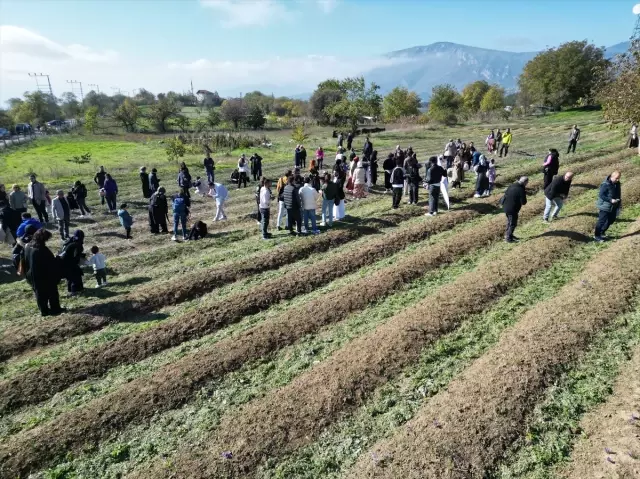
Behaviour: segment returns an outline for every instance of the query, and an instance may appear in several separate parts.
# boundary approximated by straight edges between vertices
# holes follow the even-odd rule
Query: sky
[[[486,48],[511,51],[536,51],[572,40],[589,40],[600,46],[609,46],[629,39],[637,18],[632,14],[633,1],[615,0],[399,0],[0,0],[0,104],[36,87],[35,79],[28,77],[29,72],[49,74],[55,96],[71,89],[67,81],[81,81],[85,92],[98,88],[109,95],[118,90],[132,94],[134,89],[143,87],[153,92],[189,90],[191,80],[195,89],[217,91],[223,96],[236,96],[260,86],[265,93],[297,95],[310,92],[325,78],[353,76],[390,62],[385,53],[415,46],[445,41]]]

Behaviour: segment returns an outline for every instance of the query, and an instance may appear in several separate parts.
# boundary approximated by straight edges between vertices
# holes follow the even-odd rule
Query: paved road
[[[13,136],[10,138],[6,138],[0,139],[0,150],[4,149],[4,148],[12,146],[16,146],[20,144],[26,143],[33,140],[42,135],[41,133],[35,133],[34,136]]]

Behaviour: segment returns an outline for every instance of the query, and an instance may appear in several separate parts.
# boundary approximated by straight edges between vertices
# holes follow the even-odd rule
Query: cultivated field
[[[230,190],[226,222],[213,224],[214,201],[193,195],[192,219],[208,222],[211,235],[199,242],[173,243],[167,235],[149,235],[138,173],[139,166],[156,167],[168,193],[176,192],[176,165],[168,163],[159,137],[133,135],[118,137],[66,136],[44,140],[0,155],[0,182],[25,184],[31,170],[53,191],[79,178],[89,187],[93,218],[72,218],[72,227],[86,232],[85,250],[97,244],[108,259],[109,287],[97,289],[87,269],[83,295],[62,299],[69,313],[55,318],[40,318],[29,285],[4,269],[0,280],[0,478],[154,478],[177,477],[238,478],[549,478],[640,478],[640,295],[640,168],[635,151],[624,149],[625,135],[606,126],[599,112],[567,113],[509,123],[515,138],[508,159],[498,159],[498,189],[491,198],[473,199],[473,174],[452,196],[452,210],[428,219],[423,214],[427,192],[422,189],[420,205],[391,210],[391,197],[377,188],[366,199],[347,201],[347,218],[315,237],[293,237],[275,230],[273,240],[263,241],[251,213],[255,212],[254,187]],[[381,162],[396,145],[413,146],[420,161],[439,153],[451,137],[481,144],[492,125],[471,124],[463,127],[391,130],[371,136]],[[544,225],[541,162],[549,147],[560,150],[561,172],[571,169],[577,174],[560,220]],[[622,171],[623,211],[610,232],[615,241],[592,243],[597,187],[614,168]],[[119,203],[127,201],[134,217],[133,240],[128,242],[115,216],[104,213],[91,179],[100,164],[119,182]],[[528,204],[522,209],[516,245],[502,242],[505,220],[498,203],[504,188],[523,174],[530,175]],[[292,162],[294,146],[285,131],[268,135],[274,148],[260,148],[265,176],[276,179]],[[331,166],[336,144],[328,129],[316,128],[306,143],[310,161],[318,144],[324,146]],[[215,153],[217,180],[227,181],[241,150]],[[565,155],[568,131],[573,123],[579,123],[583,135],[576,154]],[[194,177],[202,174],[200,154],[184,157]],[[76,164],[67,160],[90,151],[90,163]],[[8,262],[9,248],[0,244],[3,265]],[[60,247],[55,233],[49,247]]]

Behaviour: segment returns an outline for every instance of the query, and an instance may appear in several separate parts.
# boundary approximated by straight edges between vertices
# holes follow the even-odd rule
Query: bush
[[[180,158],[183,157],[186,152],[185,144],[183,143],[182,139],[177,137],[169,139],[166,143],[165,150],[167,155],[168,161],[176,161]]]

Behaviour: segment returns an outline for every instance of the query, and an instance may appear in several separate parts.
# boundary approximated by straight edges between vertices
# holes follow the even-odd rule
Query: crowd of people
[[[25,194],[19,185],[13,185],[9,194],[0,184],[0,233],[4,241],[12,245],[14,267],[32,286],[41,315],[56,315],[62,312],[57,286],[62,279],[66,280],[69,295],[74,296],[84,291],[82,265],[91,266],[96,280],[96,288],[107,285],[107,259],[96,244],[91,247],[89,259],[84,251],[85,233],[80,229],[70,232],[72,210],[79,211],[78,218],[91,217],[92,211],[87,204],[88,189],[79,179],[68,192],[57,190],[53,199],[45,186],[32,174]],[[307,169],[307,154],[303,145],[296,145],[292,167],[274,182],[262,175],[262,158],[256,152],[249,158],[241,156],[229,182],[246,187],[251,177],[260,184],[255,189],[257,216],[263,239],[271,239],[270,225],[272,203],[278,204],[275,227],[278,231],[286,228],[291,235],[320,234],[319,227],[331,228],[335,220],[346,218],[346,196],[355,201],[366,197],[378,184],[378,153],[368,135],[364,140],[360,156],[355,150],[353,133],[345,137],[339,133],[334,164],[325,169],[325,150],[319,146]],[[404,149],[399,145],[383,160],[384,188],[378,192],[391,194],[391,209],[400,208],[404,196],[408,205],[418,205],[421,188],[428,194],[427,216],[438,215],[441,195],[448,207],[448,188],[460,188],[468,175],[475,175],[474,198],[491,195],[496,185],[496,158],[487,158],[494,153],[503,158],[508,156],[514,136],[508,127],[504,132],[491,130],[485,141],[486,154],[477,150],[473,142],[451,139],[445,144],[441,154],[431,156],[422,164],[411,146]],[[208,224],[198,219],[188,228],[191,217],[191,190],[201,197],[214,199],[216,206],[213,222],[226,220],[225,205],[229,195],[229,189],[215,179],[215,161],[207,154],[202,163],[203,175],[193,179],[185,162],[180,164],[176,180],[178,192],[169,196],[154,167],[149,174],[144,166],[139,169],[142,196],[147,202],[149,232],[153,234],[169,234],[170,212],[173,226],[172,240],[198,240],[208,235]],[[548,151],[542,164],[545,203],[543,222],[557,220],[575,176],[570,170],[559,176],[561,154],[553,148]],[[597,204],[598,218],[594,233],[595,242],[606,241],[606,231],[615,221],[621,206],[620,173],[616,171],[607,177],[600,186]],[[134,218],[125,202],[116,207],[119,192],[116,180],[101,166],[93,179],[106,213],[115,213],[124,231],[124,238],[130,241]],[[519,241],[515,234],[520,210],[527,202],[526,187],[529,179],[524,176],[507,188],[500,201],[507,219],[505,242]],[[55,256],[47,245],[55,225],[63,245]],[[568,153],[574,152],[580,137],[580,129],[575,124],[570,131]],[[629,147],[638,147],[637,127],[634,123],[629,138]],[[317,219],[317,205],[321,207],[319,225]],[[37,219],[28,212],[30,206]]]

